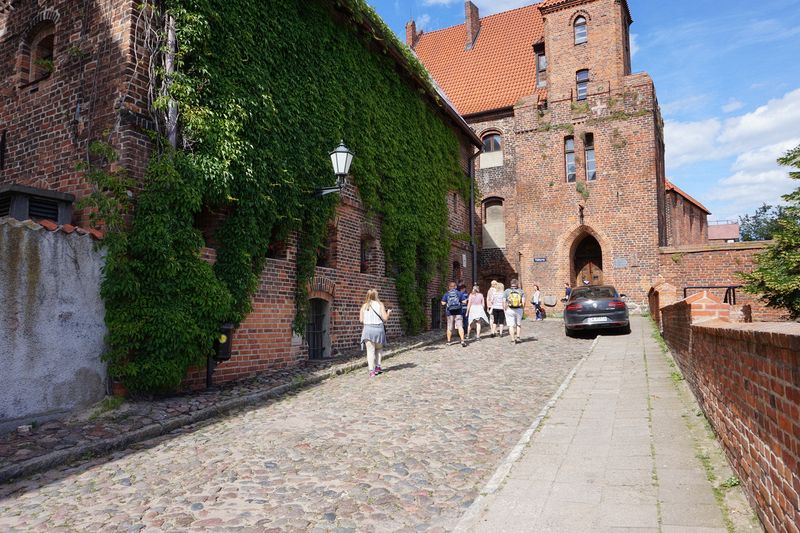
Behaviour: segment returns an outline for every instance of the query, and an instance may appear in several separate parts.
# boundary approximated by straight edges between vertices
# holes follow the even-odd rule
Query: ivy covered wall
[[[270,241],[298,231],[296,330],[305,326],[306,285],[313,275],[317,253],[337,201],[336,195],[315,199],[311,191],[334,182],[328,153],[342,138],[356,155],[350,172],[367,208],[383,216],[382,243],[387,262],[395,272],[405,331],[412,334],[423,328],[426,289],[436,273],[445,269],[450,245],[446,194],[454,189],[468,196],[469,183],[461,166],[459,138],[426,93],[385,49],[390,46],[403,47],[362,0],[169,0],[169,12],[177,22],[177,69],[170,93],[178,105],[180,125],[179,151],[164,150],[155,157],[136,204],[131,229],[111,237],[105,288],[113,370],[135,391],[169,390],[177,386],[188,367],[206,358],[221,321],[239,322],[246,317]],[[226,214],[215,236],[218,257],[213,269],[199,257],[204,242],[192,223],[204,206]],[[422,72],[418,63],[409,57],[411,68]],[[155,107],[166,108],[168,99],[160,99]]]

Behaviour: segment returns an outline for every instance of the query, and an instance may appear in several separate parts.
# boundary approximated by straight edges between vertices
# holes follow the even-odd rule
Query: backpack
[[[446,307],[447,311],[453,313],[460,313],[462,306],[460,293],[454,289],[447,292]]]
[[[516,290],[511,290],[509,293],[507,300],[508,300],[508,306],[511,308],[522,308],[522,297],[520,292]]]

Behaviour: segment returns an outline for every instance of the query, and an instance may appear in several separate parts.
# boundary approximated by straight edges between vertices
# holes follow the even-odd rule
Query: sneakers
[[[377,375],[377,374],[374,370],[369,372],[369,377],[372,378],[376,377]]]
[[[496,337],[496,333],[491,333],[491,337],[494,338]]]
[[[522,342],[520,338],[516,338],[515,341],[516,344],[518,344]]]
[[[375,369],[374,371],[376,375],[381,374],[382,374],[382,369],[380,365],[376,365]]]
[[[462,344],[461,342],[462,347],[466,347],[467,346],[467,342],[466,341],[462,341]]]

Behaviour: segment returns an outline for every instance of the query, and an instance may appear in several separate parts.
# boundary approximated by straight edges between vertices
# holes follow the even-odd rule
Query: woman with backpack
[[[479,286],[475,284],[468,299],[468,308],[467,312],[468,318],[468,326],[466,334],[466,338],[469,339],[471,329],[474,323],[476,327],[476,340],[480,340],[481,324],[481,320],[489,322],[488,316],[486,314],[484,309],[485,303],[484,297],[480,292]]]
[[[377,289],[371,289],[367,291],[365,302],[360,309],[360,320],[363,325],[361,338],[362,350],[366,347],[369,376],[374,377],[382,373],[381,360],[383,347],[386,343],[385,322],[389,320],[392,310],[386,309],[383,303],[379,300]]]

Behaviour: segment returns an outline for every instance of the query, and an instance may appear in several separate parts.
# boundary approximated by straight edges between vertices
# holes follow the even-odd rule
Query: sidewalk
[[[701,462],[685,417],[694,415],[673,382],[673,370],[651,335],[649,324],[645,319],[635,318],[632,324],[633,334],[625,336],[599,336],[593,350],[577,369],[573,378],[525,446],[521,456],[499,483],[496,475],[465,515],[456,530],[486,532],[561,532],[632,531],[726,533],[726,520]]]
[[[160,399],[128,401],[112,411],[105,412],[97,405],[94,413],[87,411],[63,420],[54,420],[35,426],[29,434],[12,433],[0,434],[0,483],[77,461],[101,455],[209,418],[220,416],[237,409],[258,404],[296,389],[366,366],[366,359],[357,348],[336,358],[307,362],[302,366],[263,374],[251,379],[219,385],[211,390],[203,390]],[[417,336],[392,339],[384,353],[384,359],[444,338],[444,332],[436,329]]]

